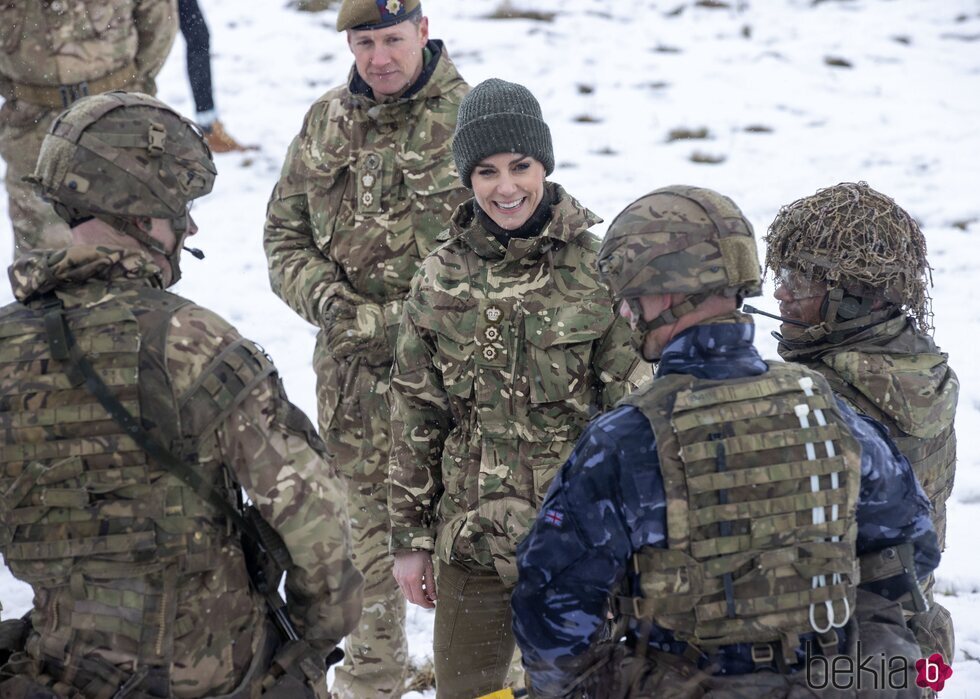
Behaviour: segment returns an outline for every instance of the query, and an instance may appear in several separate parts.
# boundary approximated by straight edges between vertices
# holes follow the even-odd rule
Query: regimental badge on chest
[[[511,325],[508,321],[511,309],[503,304],[491,301],[481,301],[480,317],[478,318],[477,339],[479,356],[478,363],[486,367],[503,368],[509,363],[509,344],[511,340]]]
[[[487,307],[484,312],[487,321],[492,324],[499,324],[503,316],[503,312],[500,307],[492,305]]]
[[[381,213],[381,194],[382,176],[384,160],[380,154],[375,152],[367,152],[362,154],[358,161],[356,174],[357,190],[356,196],[358,213],[365,214],[372,214]]]

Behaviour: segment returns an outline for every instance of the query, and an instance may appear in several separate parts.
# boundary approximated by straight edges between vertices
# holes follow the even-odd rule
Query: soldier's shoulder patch
[[[555,509],[547,509],[541,513],[541,519],[545,524],[556,527],[561,527],[564,519],[564,515],[561,510]]]

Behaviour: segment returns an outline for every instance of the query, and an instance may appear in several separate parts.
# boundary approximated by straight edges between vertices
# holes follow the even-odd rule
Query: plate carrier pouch
[[[209,362],[186,395],[175,397],[166,365],[166,333],[175,312],[189,301],[155,288],[133,287],[116,292],[95,304],[66,310],[54,295],[10,310],[0,318],[0,424],[8,437],[0,452],[0,549],[15,576],[33,586],[37,594],[32,618],[36,656],[58,670],[65,681],[85,684],[92,695],[136,681],[149,696],[166,690],[175,639],[198,632],[201,620],[178,616],[178,581],[194,575],[202,579],[243,544],[226,511],[239,508],[239,489],[221,461],[197,462],[197,445],[275,368],[260,348],[243,338],[231,343]],[[127,429],[110,415],[74,362],[64,360],[71,348],[88,362],[110,394],[157,443],[166,445],[196,472],[204,488],[225,495],[228,507],[220,507],[166,466],[149,456]],[[76,639],[83,644],[94,635],[111,643],[107,648],[135,654],[137,674],[130,675],[98,659],[77,657],[73,652]],[[73,329],[65,346],[58,348],[56,322]]]
[[[658,378],[622,401],[643,411],[655,434],[667,501],[667,548],[646,546],[634,555],[632,562],[640,595],[613,598],[613,610],[666,628],[699,651],[708,653],[722,645],[753,643],[753,660],[762,664],[775,659],[780,667],[796,664],[801,634],[817,634],[824,646],[829,632],[844,626],[854,608],[859,572],[855,548],[857,526],[855,516],[860,484],[860,447],[841,417],[827,382],[816,373],[792,364],[772,363],[765,375],[718,382],[675,374]]]

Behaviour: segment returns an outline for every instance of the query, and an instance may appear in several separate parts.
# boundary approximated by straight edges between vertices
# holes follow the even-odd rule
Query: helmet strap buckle
[[[154,157],[159,157],[165,152],[166,134],[165,128],[162,124],[155,122],[151,122],[148,128],[147,141],[147,150],[150,155]]]

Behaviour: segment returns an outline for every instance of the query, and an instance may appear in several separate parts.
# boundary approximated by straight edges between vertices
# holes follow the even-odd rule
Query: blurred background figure
[[[168,57],[177,29],[175,0],[108,0],[82,3],[53,0],[49,2],[0,2],[0,94],[6,99],[0,112],[0,154],[7,165],[5,181],[14,236],[14,258],[34,249],[67,247],[71,239],[68,227],[22,178],[34,171],[42,140],[57,115],[81,97],[116,90],[139,91],[153,95],[156,91],[154,79]]]
[[[186,58],[187,70],[196,110],[195,120],[204,132],[206,141],[213,152],[220,153],[237,151],[256,150],[258,146],[241,144],[228,134],[219,118],[214,102],[210,52],[210,34],[204,17],[197,0],[178,0],[179,14],[179,26],[186,43]]]

